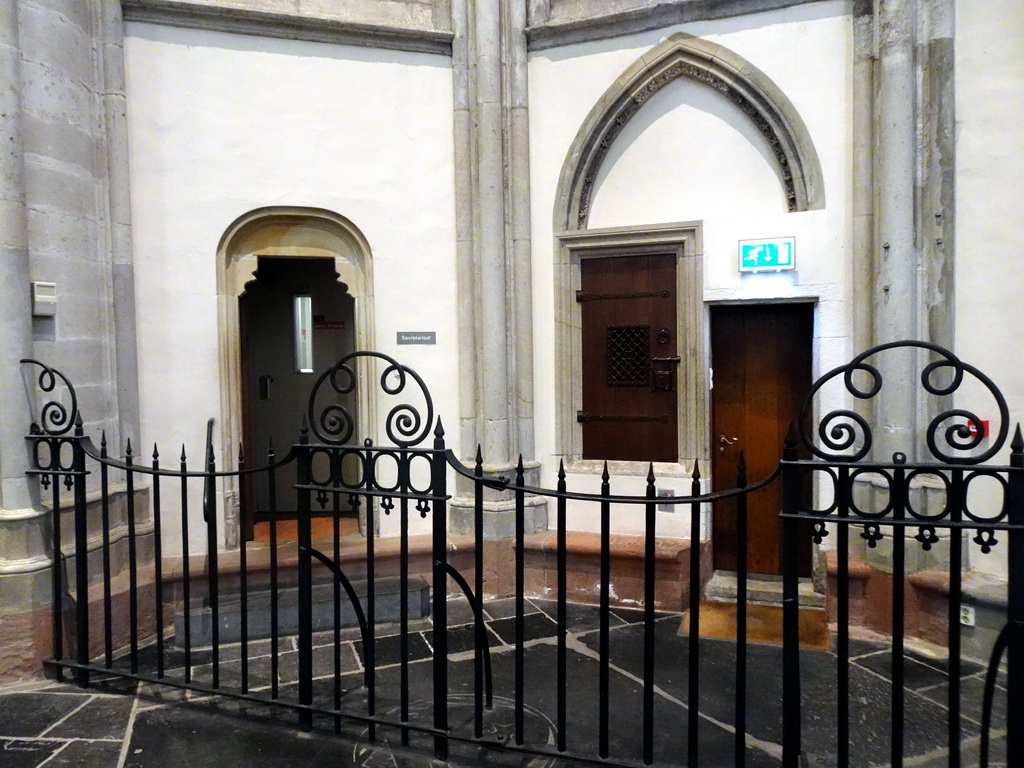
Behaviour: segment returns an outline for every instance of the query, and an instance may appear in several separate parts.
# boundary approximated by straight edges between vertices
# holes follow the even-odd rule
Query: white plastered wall
[[[1024,133],[1020,130],[1018,114],[1024,102],[1024,5],[1016,0],[962,0],[956,4],[955,48],[956,98],[956,352],[961,358],[985,372],[1004,393],[1010,410],[1010,430],[1024,418],[1024,303],[1021,299],[1024,286],[1018,254],[1022,243],[1020,217],[1024,207]],[[975,556],[977,547],[971,546],[971,568],[1006,578],[1005,545],[992,551],[1000,556]],[[968,382],[956,399],[958,407],[980,409],[992,402],[983,389]],[[997,502],[995,493],[974,494],[969,500],[982,515]],[[996,412],[978,412],[996,428]],[[1008,447],[995,460],[1006,462]]]
[[[826,208],[790,214],[765,141],[751,123],[729,100],[712,90],[688,79],[677,79],[653,96],[625,127],[612,146],[596,182],[588,227],[634,226],[685,221],[702,221],[705,302],[802,298],[816,301],[814,376],[850,358],[850,279],[852,159],[851,119],[852,41],[851,4],[840,0],[729,19],[683,25],[615,39],[537,52],[530,59],[531,171],[534,277],[537,452],[545,470],[544,482],[552,485],[557,468],[554,383],[559,375],[552,331],[554,324],[553,267],[555,245],[552,228],[557,182],[567,150],[594,104],[627,67],[658,43],[679,30],[724,45],[759,68],[787,95],[806,124],[823,170]],[[790,275],[740,276],[737,269],[738,239],[795,235],[798,272]],[[689,536],[689,515],[681,509],[660,515],[657,524],[661,536]],[[642,533],[642,512],[613,514],[613,527],[620,533]],[[613,493],[643,493],[643,477],[613,478]],[[587,512],[570,519],[571,527],[597,531],[597,513]],[[568,478],[572,489],[596,491],[600,478],[579,475]],[[658,482],[680,496],[689,494],[689,479],[682,477]]]
[[[126,40],[133,230],[135,258],[143,445],[159,441],[165,464],[175,464],[183,442],[195,466],[202,459],[205,421],[212,415],[222,424],[216,254],[219,240],[236,217],[263,206],[307,206],[337,212],[359,227],[372,249],[376,347],[418,371],[431,389],[437,413],[453,427],[459,410],[453,368],[457,362],[451,66],[447,57],[242,36],[129,23]],[[164,542],[176,551],[181,542],[174,496],[165,500]],[[436,331],[436,346],[396,346],[397,331]],[[199,505],[191,500],[193,531],[198,530]],[[202,533],[190,535],[193,550],[204,547]],[[390,534],[395,525],[384,517],[381,533]],[[386,440],[380,426],[370,434],[376,442]],[[382,419],[393,404],[381,403],[378,413]],[[414,527],[430,525],[414,514]]]

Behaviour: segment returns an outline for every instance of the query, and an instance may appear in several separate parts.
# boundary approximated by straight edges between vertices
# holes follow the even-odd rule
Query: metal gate
[[[436,759],[447,759],[453,741],[537,756],[607,764],[748,764],[752,756],[793,767],[808,756],[809,712],[802,672],[809,660],[800,646],[800,604],[795,557],[786,558],[782,599],[781,719],[776,748],[757,735],[767,692],[751,689],[751,644],[748,639],[746,497],[769,483],[783,483],[786,551],[794,551],[801,521],[812,521],[815,542],[836,541],[834,664],[836,715],[828,725],[829,761],[852,766],[850,542],[857,533],[869,548],[888,538],[893,549],[888,748],[891,765],[902,765],[906,749],[905,604],[907,551],[949,541],[946,720],[947,765],[960,766],[966,719],[981,722],[980,755],[985,766],[997,676],[1006,650],[1007,724],[1024,721],[1024,443],[1018,426],[1008,466],[987,464],[1005,445],[1009,429],[1007,403],[988,377],[942,348],[919,341],[874,347],[819,379],[808,395],[800,434],[794,427],[774,473],[749,483],[742,465],[734,489],[703,493],[696,465],[688,498],[659,499],[653,465],[642,496],[615,494],[606,465],[597,494],[569,490],[563,466],[554,489],[529,486],[522,460],[511,478],[486,478],[481,454],[467,467],[449,450],[428,389],[418,374],[384,353],[349,354],[316,379],[296,442],[280,457],[271,449],[257,460],[239,453],[231,469],[218,469],[209,431],[204,458],[191,463],[183,449],[171,468],[155,449],[143,460],[128,442],[117,455],[85,435],[73,385],[64,374],[39,362],[38,387],[48,398],[29,434],[37,478],[53,501],[53,668],[70,671],[83,687],[96,672],[293,709],[301,726],[358,724],[368,744],[395,733],[405,746],[427,745]],[[920,383],[929,396],[952,397],[969,374],[990,392],[1001,417],[995,435],[983,436],[978,415],[962,408],[942,410],[930,423],[925,437],[932,461],[912,462],[900,453],[883,462],[865,462],[873,443],[870,424],[858,411],[830,410],[808,429],[822,388],[840,382],[849,396],[866,401],[882,391],[882,375],[868,359],[894,349],[921,350],[936,358],[921,371]],[[960,616],[964,547],[983,553],[1004,544],[1009,557],[1007,621],[991,651],[980,712],[963,710]],[[710,645],[701,632],[702,553],[697,533],[709,504],[734,510],[739,541],[735,640],[727,673],[701,666]],[[660,639],[673,619],[657,606],[658,506],[673,503],[690,518],[688,626],[677,651],[666,652]],[[492,659],[494,619],[485,613],[484,497],[503,493],[515,508],[514,585],[507,640]],[[643,601],[629,626],[635,670],[626,669],[612,583],[612,517],[625,509],[643,521]],[[549,499],[555,537],[549,638],[528,638],[532,621],[526,585],[526,507],[529,496]],[[568,506],[594,505],[600,521],[596,621],[584,639],[573,630]],[[269,543],[258,562],[244,544],[236,552],[220,550],[218,485],[228,478],[244,493],[256,481],[270,488]],[[379,367],[379,402],[396,402],[383,422],[388,445],[353,441],[352,419],[335,397],[355,390],[358,365]],[[379,548],[397,541],[397,634],[387,638],[397,659],[381,664]],[[447,521],[452,472],[473,483],[473,553],[453,559]],[[429,630],[410,610],[412,524],[429,516]],[[278,472],[289,462],[296,466],[297,534],[293,543],[280,541],[274,504]],[[721,714],[702,710],[712,688],[732,687],[730,746],[703,737]],[[362,551],[342,551],[339,523],[344,509],[363,513]],[[465,594],[472,616],[456,631],[449,625],[447,594]],[[116,561],[122,540],[127,547],[126,621],[118,604]],[[1008,765],[1024,765],[1024,731],[1006,727]],[[552,656],[550,676],[529,682],[528,657],[538,648]],[[971,507],[973,483],[994,487],[984,511]],[[395,537],[380,537],[373,520],[379,514],[397,520]],[[923,511],[918,501],[925,479],[941,500]],[[334,535],[314,540],[312,519],[329,518]],[[342,656],[343,647],[357,649],[361,669],[354,676]],[[884,500],[872,506],[860,499],[868,479]],[[143,557],[138,548],[151,523],[152,558]],[[686,716],[665,717],[664,705],[671,698]],[[640,735],[636,740],[618,738],[624,722]],[[343,614],[352,614],[358,637],[344,627]],[[138,490],[148,485],[150,505],[137,502]],[[798,458],[798,439],[816,458]],[[124,488],[122,509],[111,488]],[[575,693],[594,689],[594,701]],[[294,633],[295,652],[283,644]]]

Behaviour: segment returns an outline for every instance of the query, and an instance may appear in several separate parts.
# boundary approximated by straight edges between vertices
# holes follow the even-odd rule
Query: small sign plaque
[[[436,345],[436,332],[432,331],[399,331],[397,334],[397,345]]]
[[[795,237],[739,240],[739,272],[745,272],[795,270]]]

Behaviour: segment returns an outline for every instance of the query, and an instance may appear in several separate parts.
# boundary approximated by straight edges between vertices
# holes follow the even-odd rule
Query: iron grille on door
[[[607,369],[608,387],[647,387],[650,383],[650,325],[616,325],[607,327]]]

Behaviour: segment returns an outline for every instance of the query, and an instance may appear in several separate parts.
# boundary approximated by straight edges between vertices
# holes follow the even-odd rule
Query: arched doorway
[[[218,279],[221,329],[222,407],[225,422],[220,425],[223,456],[235,456],[242,445],[250,465],[266,463],[268,444],[272,441],[279,457],[294,442],[315,376],[350,350],[373,348],[372,276],[369,246],[360,231],[344,217],[323,209],[274,207],[254,210],[232,223],[221,240]],[[232,547],[252,538],[261,517],[265,517],[272,502],[266,488],[245,488],[245,509],[240,502],[242,488],[224,489],[234,501],[225,543]],[[357,399],[347,404],[358,426],[373,424],[374,402]],[[289,513],[283,492],[274,505],[282,517]],[[356,392],[373,391],[360,381]],[[290,485],[288,478],[281,477],[280,488]]]

